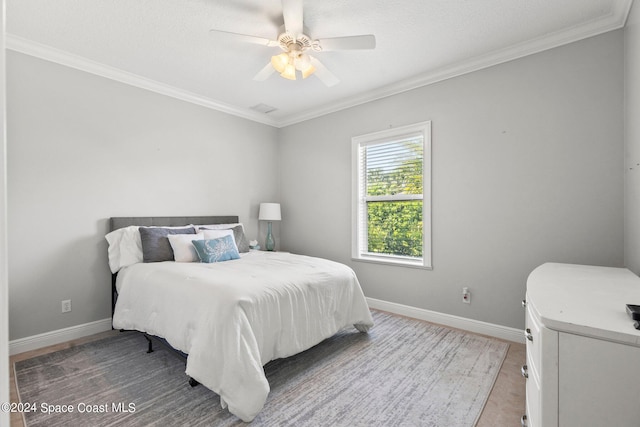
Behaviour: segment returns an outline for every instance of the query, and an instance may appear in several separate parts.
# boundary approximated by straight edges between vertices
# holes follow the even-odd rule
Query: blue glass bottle
[[[273,251],[275,247],[275,241],[272,232],[272,223],[270,220],[268,223],[268,227],[266,239],[265,244],[265,249],[268,251]]]

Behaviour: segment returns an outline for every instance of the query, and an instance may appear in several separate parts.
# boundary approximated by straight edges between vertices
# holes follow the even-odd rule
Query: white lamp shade
[[[261,203],[259,211],[259,220],[273,221],[277,221],[281,220],[281,211],[279,203]]]

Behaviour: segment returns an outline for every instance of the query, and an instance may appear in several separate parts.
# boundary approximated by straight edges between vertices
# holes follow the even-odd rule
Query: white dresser
[[[547,263],[535,269],[528,278],[525,304],[526,310],[526,364],[521,371],[527,379],[526,392],[526,415],[523,419],[523,424],[531,427],[640,426],[640,331],[635,329],[626,309],[626,304],[640,305],[640,278],[627,269],[551,263]]]

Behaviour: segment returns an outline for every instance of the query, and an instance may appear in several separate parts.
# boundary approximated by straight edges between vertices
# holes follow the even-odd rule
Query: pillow
[[[242,226],[242,223],[228,223],[226,224],[221,224],[199,225],[194,225],[194,226],[198,232],[204,229],[212,230],[225,229],[230,229],[236,226]]]
[[[249,243],[244,233],[243,226],[239,225],[231,228],[233,230],[234,238],[237,246],[240,253],[245,253],[250,251]]]
[[[143,254],[141,238],[139,231],[140,226],[133,226],[133,225],[115,230],[107,234],[105,237],[109,244],[108,251],[109,265],[112,273],[117,273],[120,269],[130,265],[143,262]],[[150,226],[147,228],[160,228],[177,229],[184,228],[187,226]]]
[[[174,261],[174,256],[173,251],[167,237],[170,234],[196,234],[194,227],[180,228],[139,227],[139,231],[141,239],[143,256],[143,262],[147,263],[151,262]]]
[[[114,273],[127,266],[138,263],[143,262],[143,255],[140,235],[138,231],[139,226],[130,226],[121,228],[108,233],[105,237],[109,244],[108,251],[109,264],[111,272]]]
[[[244,253],[249,252],[250,248],[249,243],[244,233],[244,229],[242,223],[236,224],[227,224],[204,226],[197,226],[199,231],[215,230],[222,229],[232,230],[234,237],[239,253]]]
[[[198,233],[196,234],[169,234],[167,237],[171,246],[174,256],[175,262],[199,262],[200,260],[192,243],[193,240],[204,240],[204,233]]]
[[[211,230],[201,229],[199,232],[203,234],[205,240],[207,240],[219,238],[228,236],[232,236],[233,238],[233,231],[231,230]]]
[[[240,258],[234,239],[232,235],[227,236],[214,239],[196,240],[192,242],[202,263],[212,263],[236,259]]]

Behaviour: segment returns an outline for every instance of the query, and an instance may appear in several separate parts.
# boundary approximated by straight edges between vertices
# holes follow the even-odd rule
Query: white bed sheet
[[[251,421],[263,407],[270,389],[262,366],[271,360],[291,356],[307,349],[327,338],[346,326],[353,325],[366,332],[374,323],[355,273],[346,265],[323,259],[278,252],[251,252],[237,260],[209,264],[165,262],[135,264],[119,271],[116,285],[119,294],[113,318],[113,328],[137,330],[165,338],[173,347],[188,354],[185,373],[220,395],[222,406],[244,421]]]

